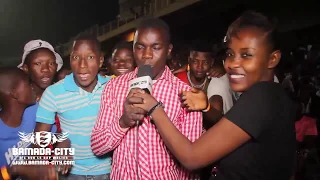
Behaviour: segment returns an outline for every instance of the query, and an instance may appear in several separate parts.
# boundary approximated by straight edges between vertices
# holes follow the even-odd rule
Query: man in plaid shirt
[[[176,180],[199,179],[195,173],[191,173],[181,166],[169,151],[162,140],[150,116],[146,116],[144,110],[134,106],[137,100],[133,95],[137,89],[132,89],[128,95],[129,87],[129,81],[137,77],[137,67],[134,71],[113,79],[109,81],[104,90],[101,101],[100,113],[91,137],[91,145],[93,152],[97,155],[103,155],[114,150],[111,179],[116,180],[124,179],[129,180],[137,179],[150,180]],[[167,115],[173,123],[189,140],[194,141],[199,138],[202,132],[202,112],[189,112],[185,109],[181,107],[180,97],[179,95],[181,91],[190,90],[189,86],[174,76],[166,65],[167,58],[173,47],[170,43],[170,33],[168,25],[160,19],[149,19],[143,21],[137,29],[135,34],[133,50],[136,62],[138,67],[142,65],[151,65],[153,76],[152,96],[163,103],[163,107]],[[135,122],[140,120],[139,131],[136,131]]]

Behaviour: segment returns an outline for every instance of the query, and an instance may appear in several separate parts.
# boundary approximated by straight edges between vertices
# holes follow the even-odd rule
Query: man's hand
[[[128,95],[124,104],[124,113],[120,119],[120,123],[119,123],[121,128],[128,128],[134,126],[136,123],[136,121],[141,121],[143,120],[145,115],[145,111],[141,108],[133,106],[135,105],[133,104],[143,104],[143,99],[139,97],[134,97],[135,94],[140,93],[144,93],[144,91],[140,89],[136,88],[132,89],[131,89]]]
[[[220,78],[222,76],[226,74],[226,72],[224,68],[220,66],[213,66],[207,73],[208,78]]]
[[[181,97],[182,106],[186,108],[190,111],[197,111],[206,109],[208,105],[208,101],[207,96],[204,92],[198,89],[194,88],[193,87],[191,91],[182,91],[180,95]]]
[[[67,174],[70,169],[71,171],[72,165],[70,164],[66,165],[58,165],[58,171],[62,173],[60,174]],[[62,142],[58,142],[55,148],[71,148],[71,141],[68,139],[67,139]],[[61,158],[56,158],[59,159],[59,161],[72,161],[73,159],[73,158],[71,154],[66,154],[68,155],[54,155]]]
[[[9,169],[11,169],[13,174],[25,177],[28,179],[33,180],[58,180],[58,174],[55,169],[55,166],[45,165],[36,165],[24,166],[20,166],[16,165],[18,166],[13,166]]]

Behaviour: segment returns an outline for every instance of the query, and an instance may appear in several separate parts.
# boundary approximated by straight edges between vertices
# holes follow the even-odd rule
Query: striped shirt
[[[118,179],[132,180],[137,179],[137,171],[141,180],[175,180],[198,179],[182,167],[166,147],[155,126],[151,121],[149,117],[145,118],[143,124],[139,126],[138,139],[138,152],[136,146],[136,128],[132,128],[128,130],[122,130],[119,124],[119,120],[123,113],[123,104],[128,93],[129,85],[129,81],[137,77],[137,70],[112,79],[106,86],[103,93],[99,116],[93,131],[91,139],[91,146],[94,153],[100,155],[105,154],[114,150],[111,177],[112,180],[120,180]],[[153,96],[159,101],[163,102],[165,111],[170,119],[183,135],[192,141],[194,141],[199,138],[202,132],[202,112],[187,112],[181,105],[179,94],[182,90],[190,90],[189,86],[174,76],[167,66],[160,78],[156,80],[152,87]]]
[[[110,77],[105,78],[99,75],[97,84],[92,92],[92,93],[86,91],[76,85],[72,73],[56,84],[49,86],[42,95],[37,112],[37,117],[36,121],[42,123],[51,124],[55,123],[55,115],[57,114],[60,121],[62,132],[69,132],[68,138],[71,140],[71,148],[75,148],[75,153],[74,157],[75,164],[71,171],[72,174],[81,175],[100,175],[110,173],[111,165],[111,158],[109,157],[99,158],[93,154],[90,145],[90,139],[93,127],[96,121],[100,105],[102,91]]]

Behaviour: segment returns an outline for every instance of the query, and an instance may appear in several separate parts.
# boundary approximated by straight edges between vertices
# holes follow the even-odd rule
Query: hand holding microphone
[[[146,112],[147,111],[135,105],[141,104],[140,105],[144,104],[144,100],[143,97],[134,96],[137,94],[142,94],[146,93],[151,94],[152,90],[152,70],[151,66],[145,65],[139,67],[137,77],[129,82],[130,91],[128,95],[124,104],[124,113],[120,119],[120,126],[123,128],[128,128],[133,126],[137,124],[137,121],[142,121],[145,116]]]
[[[142,109],[138,107],[135,107],[134,104],[141,104],[143,103],[143,99],[139,97],[134,97],[134,94],[140,93],[144,93],[143,90],[142,90],[138,88],[135,88],[131,89],[128,95],[124,104],[124,112],[121,118],[120,119],[120,127],[123,128],[128,128],[136,125],[136,121],[142,121],[145,115],[145,111]]]

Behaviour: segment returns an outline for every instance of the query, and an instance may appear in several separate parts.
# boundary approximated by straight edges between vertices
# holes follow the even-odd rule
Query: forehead
[[[122,55],[133,56],[133,50],[126,48],[118,48],[114,50],[113,55],[114,56]]]
[[[191,50],[190,55],[191,57],[197,59],[203,59],[207,60],[212,58],[211,55],[211,53],[207,52],[192,51]]]
[[[246,48],[259,49],[267,48],[264,43],[265,43],[266,33],[259,29],[255,28],[246,28],[242,29],[232,36],[229,43],[228,42],[228,47],[235,50],[238,49]]]
[[[42,57],[48,57],[54,59],[55,59],[55,56],[53,52],[48,49],[44,48],[39,48],[41,49],[37,49],[31,52],[30,51],[29,58],[31,60],[36,59]]]
[[[163,29],[157,28],[141,28],[136,31],[134,41],[135,43],[146,44],[153,44],[157,43],[162,44],[167,43],[165,32]]]
[[[76,40],[75,42],[74,40],[73,48],[73,52],[84,51],[89,51],[97,53],[99,51],[97,45],[94,41],[90,40]]]

